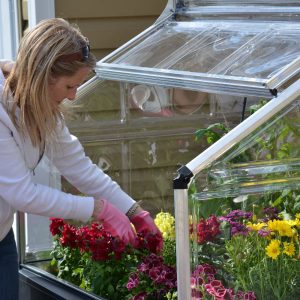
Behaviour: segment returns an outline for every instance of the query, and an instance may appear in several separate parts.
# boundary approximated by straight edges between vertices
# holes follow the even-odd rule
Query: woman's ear
[[[8,60],[0,60],[0,67],[5,77],[9,77],[8,76],[13,68],[13,67],[15,63],[14,61]]]

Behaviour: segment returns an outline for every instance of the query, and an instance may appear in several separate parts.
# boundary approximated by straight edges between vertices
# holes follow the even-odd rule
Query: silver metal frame
[[[186,246],[189,245],[189,223],[188,200],[188,190],[174,190],[175,217],[176,241],[176,254],[177,276],[177,284],[178,300],[186,300],[190,299],[191,292],[190,275],[190,249]]]
[[[96,71],[98,77],[103,79],[145,84],[179,88],[203,91],[204,92],[220,93],[234,95],[245,95],[272,98],[270,90],[266,88],[267,81],[258,78],[255,82],[251,79],[240,77],[227,76],[196,73],[163,69],[139,68],[108,63],[102,63],[97,66]]]

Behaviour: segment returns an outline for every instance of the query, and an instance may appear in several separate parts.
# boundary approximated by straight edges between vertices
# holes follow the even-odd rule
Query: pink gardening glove
[[[135,215],[131,218],[131,221],[135,228],[137,233],[147,232],[148,233],[152,233],[158,235],[160,238],[159,250],[163,249],[163,240],[162,235],[151,216],[149,212],[143,210]]]
[[[104,228],[108,231],[114,236],[117,236],[123,240],[125,244],[130,244],[134,245],[136,241],[136,235],[127,216],[123,213],[116,207],[108,202],[107,200],[103,199],[103,206],[98,218],[102,223]]]

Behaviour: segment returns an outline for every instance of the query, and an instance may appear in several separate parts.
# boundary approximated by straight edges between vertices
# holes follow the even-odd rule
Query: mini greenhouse
[[[264,295],[276,295],[272,299],[296,299],[300,294],[297,289],[299,274],[292,273],[294,280],[288,281],[290,286],[285,292],[278,291],[258,282],[270,282],[252,266],[252,273],[248,275],[246,267],[239,273],[239,264],[244,267],[242,258],[235,260],[237,253],[233,252],[242,241],[233,239],[231,215],[239,211],[252,213],[251,218],[242,224],[247,232],[254,227],[254,217],[262,218],[260,208],[281,208],[277,218],[293,221],[292,230],[296,233],[300,208],[298,204],[299,176],[299,108],[300,34],[300,1],[176,0],[169,0],[165,10],[152,26],[97,63],[94,76],[80,88],[75,106],[68,119],[69,128],[81,141],[88,155],[129,193],[135,200],[143,199],[143,206],[154,214],[162,211],[175,211],[178,300],[202,299],[203,295],[224,297],[252,297],[254,292],[258,299],[268,299]],[[48,266],[52,244],[48,219],[19,214],[19,247],[23,288],[39,295],[48,295],[49,299],[102,299],[94,293],[51,275]],[[40,167],[42,183],[77,194],[61,175],[44,161]],[[218,226],[215,233],[218,243],[212,238],[204,242],[200,224],[212,226],[211,216]],[[199,275],[204,264],[213,263],[211,282]],[[227,132],[204,130],[218,128],[222,123]],[[299,236],[295,235],[294,248],[299,251]],[[286,257],[292,259],[292,250],[285,250]],[[292,264],[294,269],[299,268],[294,259]],[[264,249],[268,247],[267,242],[262,240]],[[286,239],[282,243],[292,243]]]

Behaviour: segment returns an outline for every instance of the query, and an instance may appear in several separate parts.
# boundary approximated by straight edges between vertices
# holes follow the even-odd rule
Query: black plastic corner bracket
[[[177,172],[178,172],[178,176],[177,177],[173,179],[173,189],[187,189],[191,178],[194,176],[192,172],[186,166],[182,166]]]
[[[277,89],[271,89],[269,90],[272,96],[277,97],[278,93]]]

